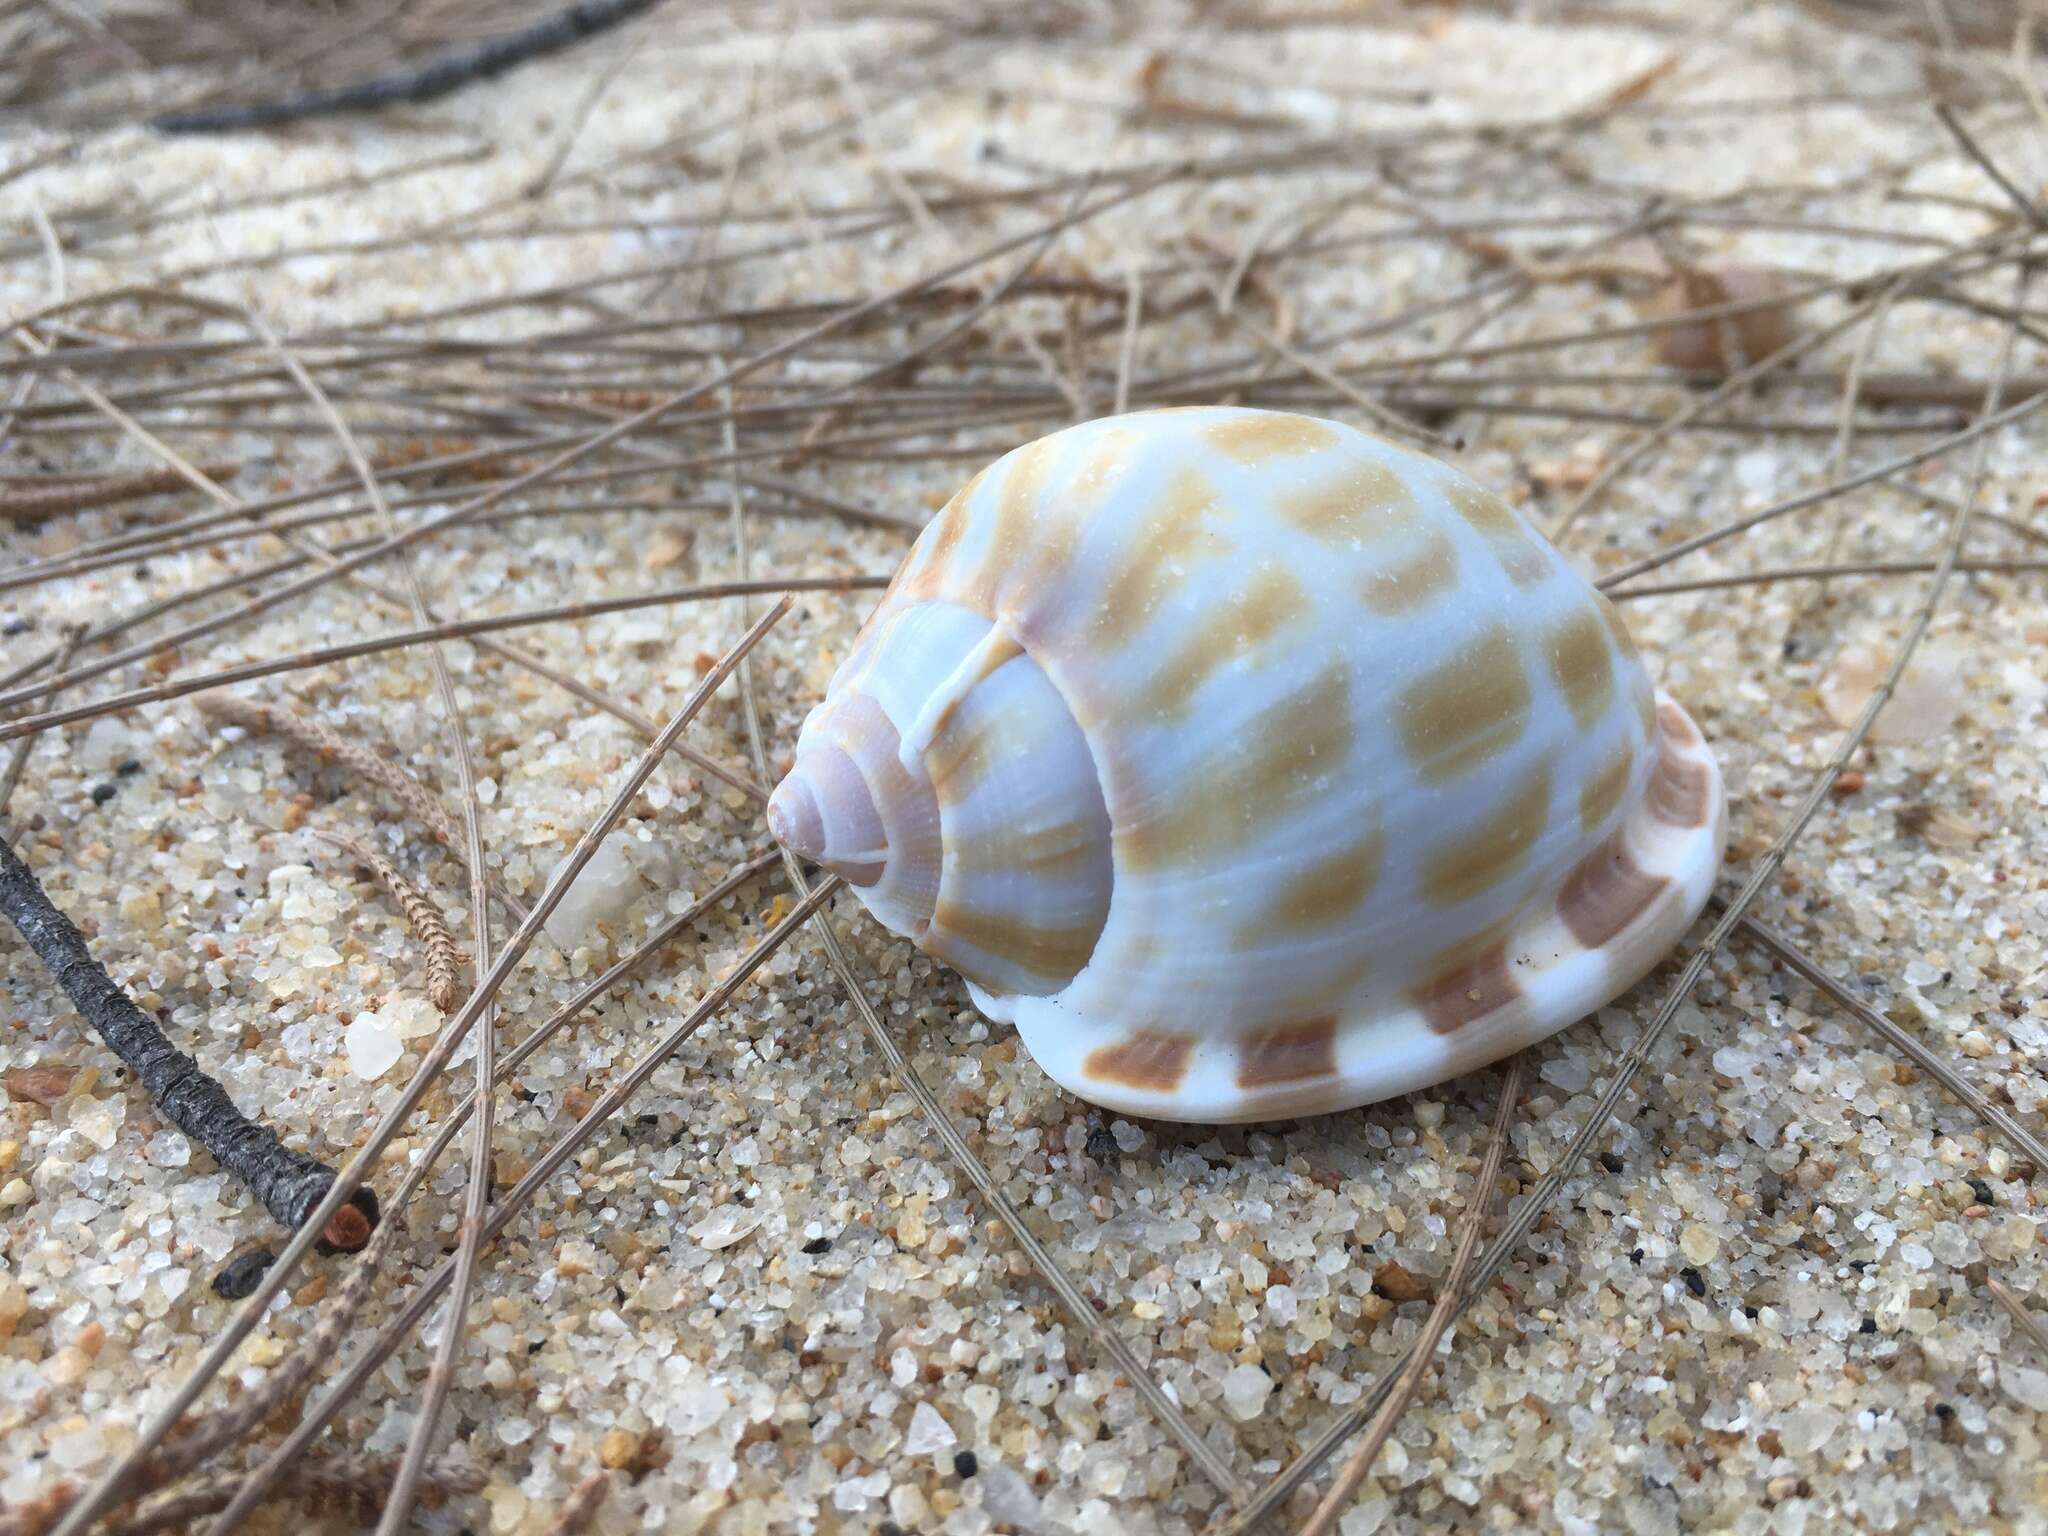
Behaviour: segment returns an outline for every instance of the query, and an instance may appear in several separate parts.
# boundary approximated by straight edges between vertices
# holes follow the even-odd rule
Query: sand
[[[480,417],[432,415],[389,374],[353,388],[351,338],[372,325],[501,345],[587,325],[846,298],[904,282],[1061,211],[1072,193],[960,212],[950,190],[1371,133],[1429,174],[1398,189],[1366,176],[1374,150],[1163,188],[1063,239],[1046,271],[1103,287],[983,323],[1018,389],[1048,390],[1016,332],[1098,321],[1081,407],[1110,409],[1129,266],[1282,242],[1321,217],[1329,248],[1250,275],[1227,322],[1209,297],[1143,331],[1139,378],[1260,354],[1260,331],[1318,344],[1501,271],[1425,222],[1572,215],[1578,225],[1487,233],[1532,258],[1665,201],[1730,199],[1684,226],[1688,249],[1824,281],[1885,272],[1999,228],[2002,196],[1932,121],[1912,53],[1770,10],[1700,37],[1674,7],[1601,25],[1510,21],[1475,9],[1246,30],[1171,11],[1087,35],[988,32],[927,54],[924,22],[696,23],[687,8],[424,109],[207,141],[119,128],[0,188],[4,312],[151,283],[229,305],[209,318],[158,303],[87,315],[120,335],[250,342],[252,317],[288,338],[381,455],[518,422],[595,423],[492,354],[471,367]],[[670,1061],[504,1232],[481,1275],[442,1433],[484,1486],[421,1517],[426,1529],[541,1532],[586,1473],[614,1467],[598,1531],[1183,1533],[1223,1506],[948,1164],[807,935]],[[1988,1292],[2042,1293],[2045,1169],[2034,1167],[1815,990],[1743,947],[1715,958],[1591,1159],[1462,1324],[1341,1530],[2048,1531],[2048,1365]],[[1230,1131],[1125,1122],[1060,1093],[950,976],[840,900],[831,909],[872,999],[1043,1241],[1240,1480],[1259,1483],[1387,1372],[1426,1314],[1474,1196],[1497,1071],[1339,1117]],[[304,1148],[340,1162],[393,1102],[440,1027],[399,904],[311,832],[370,840],[428,889],[472,948],[462,873],[383,789],[168,702],[40,737],[11,806],[23,852],[117,977],[248,1106]],[[2042,574],[1958,576],[1912,684],[1757,910],[2039,1135],[2048,1086]],[[231,1315],[209,1281],[241,1252],[283,1245],[267,1214],[138,1098],[21,945],[0,942],[0,1504],[103,1471]],[[1657,676],[1701,721],[1729,777],[1732,890],[1784,826],[1926,594],[1925,573],[1642,597],[1625,609]],[[417,566],[437,612],[487,614],[732,576],[738,568],[717,467],[526,500],[609,510],[485,525],[423,546]],[[530,903],[640,753],[631,728],[461,641],[445,648],[478,767],[482,833],[505,887]],[[507,1043],[765,844],[745,794],[671,760],[502,998]],[[1858,355],[1859,327],[1733,415],[1775,430],[1682,432],[1625,475],[1566,546],[1595,573],[1830,479],[1838,375]],[[651,969],[524,1063],[497,1106],[496,1181],[509,1187],[791,904],[766,876],[713,907]],[[1468,350],[1499,400],[1664,417],[1688,403],[1637,336],[1518,354],[1476,350],[1633,317],[1628,299],[1595,281],[1543,282],[1477,332],[1468,306],[1318,354],[1327,366]],[[658,721],[746,627],[740,604],[706,602],[555,624],[508,637]],[[456,813],[456,758],[424,649],[271,677],[246,689],[390,751]],[[1548,1172],[1676,973],[1675,966],[1529,1054],[1502,1203]],[[1937,553],[1948,511],[1875,486],[1690,557],[1647,581]],[[1532,412],[1454,417],[1463,465],[1548,524],[1641,427]],[[3,594],[10,669],[62,631],[283,555],[275,541],[197,546]],[[907,453],[760,466],[817,493],[920,523],[982,459],[1074,412],[914,439]],[[347,472],[332,432],[291,385],[230,421],[153,419],[193,459],[239,463],[229,494],[251,501]],[[850,640],[869,599],[809,593],[756,655],[771,771]],[[173,677],[386,631],[408,622],[337,583],[183,650]],[[906,538],[751,495],[753,571],[888,573]],[[2004,329],[1969,310],[1903,301],[1887,312],[1868,369],[1986,378]],[[454,1243],[465,1175],[455,1155],[417,1198],[351,1340],[366,1340]],[[733,322],[646,333],[662,350],[620,362],[612,415],[773,338]],[[326,1448],[402,1450],[433,1354],[417,1339],[371,1376]],[[152,467],[136,440],[25,417],[0,452],[0,474]],[[308,1334],[350,1260],[313,1258],[232,1363],[229,1387],[254,1387]],[[1981,507],[2030,523],[2048,429],[2031,419],[1991,436]],[[1852,470],[1923,446],[1963,417],[1892,407],[1847,448]],[[8,566],[57,557],[127,526],[114,508],[5,534]],[[2032,187],[2041,133],[2009,87],[1966,113]],[[1516,131],[1478,154],[1459,129],[1549,120],[1646,79],[1637,105],[1582,133]],[[435,318],[451,305],[647,268],[573,302]],[[723,764],[747,762],[744,714],[727,688],[687,738]],[[830,385],[881,355],[872,341],[819,347],[794,376]],[[1957,448],[1905,477],[1915,492],[1963,495],[1972,455]],[[1987,561],[2040,554],[2009,527],[1980,524],[1969,549]],[[422,1117],[380,1159],[387,1193],[432,1137]],[[843,209],[937,206],[842,240]],[[1212,110],[1130,114],[1149,59],[1157,91]],[[79,1068],[47,1106],[16,1072]],[[266,357],[251,349],[190,365],[224,377]],[[721,265],[657,276],[663,261],[760,251]],[[1169,274],[1147,285],[1148,305],[1201,292]],[[658,441],[678,459],[718,450],[703,433]],[[1809,330],[1848,313],[1837,294],[1801,312]],[[62,137],[29,121],[10,162]],[[473,491],[445,481],[413,520]],[[131,667],[86,696],[157,680]],[[568,147],[544,199],[522,196]]]

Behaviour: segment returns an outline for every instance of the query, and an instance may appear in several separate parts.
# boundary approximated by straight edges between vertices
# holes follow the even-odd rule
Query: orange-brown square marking
[[[1271,561],[1246,577],[1161,665],[1158,671],[1145,683],[1142,704],[1177,721],[1189,711],[1198,690],[1227,663],[1253,659],[1278,631],[1310,612],[1310,597],[1297,579],[1279,561]]]
[[[1393,617],[1418,606],[1454,586],[1457,576],[1456,547],[1439,529],[1430,533],[1420,550],[1403,560],[1375,564],[1359,581],[1360,596],[1377,613]]]
[[[1705,826],[1711,813],[1708,770],[1705,765],[1667,750],[1662,754],[1647,791],[1648,807],[1657,819],[1673,827],[1688,828]]]
[[[1635,759],[1633,747],[1625,740],[1598,771],[1581,785],[1579,800],[1581,827],[1588,832],[1595,830],[1618,806],[1628,786]]]
[[[1335,1050],[1336,1018],[1327,1016],[1282,1028],[1252,1032],[1241,1043],[1236,1081],[1240,1088],[1254,1088],[1333,1074],[1336,1070]]]
[[[1528,724],[1533,697],[1514,634],[1503,624],[1492,627],[1404,689],[1399,696],[1397,722],[1405,752],[1425,782],[1442,782],[1472,770],[1515,743]]]
[[[1431,903],[1447,907],[1478,897],[1519,872],[1548,822],[1551,777],[1548,763],[1539,766],[1529,779],[1485,821],[1429,851],[1422,869],[1422,892]]]
[[[1314,539],[1348,546],[1410,528],[1415,524],[1415,505],[1405,481],[1391,468],[1375,462],[1353,462],[1334,475],[1307,488],[1280,496],[1274,504],[1281,517]]]
[[[1558,899],[1559,916],[1576,939],[1588,949],[1599,949],[1645,914],[1671,884],[1667,877],[1649,874],[1638,865],[1618,832],[1579,864],[1566,879]]]
[[[1676,704],[1666,699],[1658,705],[1657,718],[1662,731],[1675,744],[1682,747],[1690,747],[1699,742],[1700,738],[1690,719]]]
[[[1591,729],[1607,708],[1613,696],[1613,665],[1604,629],[1596,613],[1582,609],[1548,635],[1544,650],[1554,679],[1564,695],[1580,730]]]
[[[1384,854],[1384,834],[1376,824],[1360,839],[1307,866],[1289,880],[1265,910],[1238,930],[1239,940],[1248,946],[1293,939],[1351,919],[1376,885]]]
[[[1195,863],[1252,840],[1272,824],[1292,814],[1351,755],[1354,745],[1347,670],[1337,661],[1303,687],[1272,702],[1245,731],[1242,751],[1226,741],[1186,789],[1149,818],[1118,826],[1114,834],[1120,864],[1140,870]],[[1120,769],[1112,759],[1104,766],[1113,781]]]
[[[1330,446],[1337,441],[1337,435],[1329,426],[1311,418],[1283,413],[1262,413],[1225,419],[1202,429],[1202,434],[1219,452],[1241,463],[1257,464],[1270,457],[1310,453]]]
[[[1486,539],[1510,580],[1519,586],[1534,583],[1550,573],[1551,561],[1538,537],[1502,499],[1460,476],[1443,482],[1443,493],[1460,516]]]
[[[929,952],[984,987],[999,991],[1014,989],[1041,996],[1058,991],[1088,963],[1100,934],[1100,922],[1085,921],[1069,926],[1039,926],[1019,922],[1012,914],[985,910],[941,899],[921,945]],[[1030,982],[991,974],[980,957],[988,957],[1029,974]]]
[[[1595,594],[1594,606],[1613,639],[1617,651],[1627,662],[1639,659],[1639,652],[1616,605],[1603,594]]]
[[[1474,960],[1445,972],[1411,993],[1431,1028],[1442,1035],[1452,1033],[1466,1025],[1516,1001],[1522,994],[1509,968],[1505,942],[1491,947]]]
[[[1086,644],[1111,649],[1127,643],[1157,611],[1162,602],[1179,590],[1200,560],[1227,556],[1232,546],[1210,516],[1219,504],[1215,483],[1197,469],[1183,468],[1172,477],[1148,517],[1117,555],[1094,609]]]
[[[1190,1037],[1142,1030],[1091,1052],[1082,1062],[1082,1075],[1092,1080],[1112,1082],[1140,1090],[1163,1093],[1175,1091],[1185,1076],[1194,1045]]]

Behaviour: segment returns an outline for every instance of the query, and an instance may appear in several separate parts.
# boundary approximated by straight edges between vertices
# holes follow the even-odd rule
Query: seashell
[[[1720,774],[1699,732],[1679,706],[1655,692],[1615,610],[1515,511],[1449,466],[1328,420],[1239,408],[1196,408],[1094,420],[1016,449],[976,476],[927,527],[811,713],[767,814],[780,842],[845,877],[877,920],[962,974],[984,1014],[1015,1025],[1032,1056],[1063,1088],[1119,1112],[1202,1122],[1245,1121],[1338,1110],[1435,1083],[1546,1037],[1624,992],[1668,950],[1706,901],[1726,830]]]

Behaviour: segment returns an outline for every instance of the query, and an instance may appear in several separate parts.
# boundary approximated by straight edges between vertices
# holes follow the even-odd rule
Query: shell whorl
[[[905,606],[883,623],[800,735],[795,765],[771,802],[771,828],[782,843],[845,876],[880,920],[979,985],[1004,993],[1045,995],[1062,990],[1092,957],[1108,912],[1113,879],[1109,825],[1095,763],[1067,702],[1009,630],[955,603],[926,602]]]

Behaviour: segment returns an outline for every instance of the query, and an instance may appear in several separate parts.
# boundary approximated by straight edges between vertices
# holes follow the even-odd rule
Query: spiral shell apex
[[[1203,1122],[1246,1121],[1345,1109],[1452,1077],[1561,1029],[1631,987],[1674,943],[1705,903],[1726,823],[1719,769],[1685,711],[1655,691],[1616,611],[1513,509],[1446,465],[1328,420],[1237,408],[1195,408],[1087,422],[1016,449],[976,476],[925,530],[802,729],[792,770],[769,802],[770,829],[788,848],[843,875],[875,918],[962,974],[983,1013],[1015,1025],[1036,1061],[1069,1091],[1121,1112]]]

